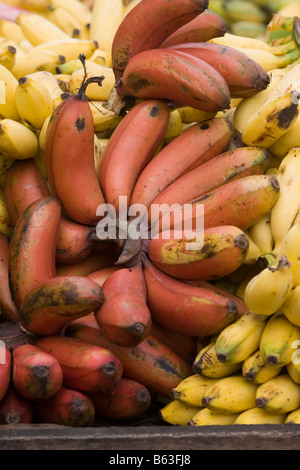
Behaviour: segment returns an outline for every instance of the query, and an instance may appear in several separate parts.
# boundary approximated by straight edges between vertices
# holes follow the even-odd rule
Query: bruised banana
[[[236,318],[239,313],[239,309],[233,300],[226,297],[210,289],[190,285],[178,279],[176,279],[164,273],[154,266],[150,260],[145,255],[142,260],[144,268],[144,273],[146,282],[148,299],[148,304],[153,319],[163,326],[172,330],[181,332],[188,335],[197,336],[212,334],[218,332]],[[188,311],[194,314],[186,315]]]
[[[173,350],[164,343],[151,334],[146,337],[144,341],[134,347],[124,347],[117,345],[112,342],[101,333],[94,316],[89,315],[73,321],[66,326],[65,333],[67,337],[75,338],[107,348],[115,354],[121,360],[124,370],[124,375],[145,385],[151,391],[169,399],[170,391],[175,387],[185,378],[192,375],[191,365],[182,358]]]
[[[210,378],[220,378],[225,377],[234,373],[241,370],[242,363],[224,363],[219,361],[217,357],[216,350],[216,341],[212,340],[209,344],[201,348],[197,354],[194,360],[192,367],[194,373],[203,376]]]
[[[116,86],[116,91],[121,98],[131,96],[142,99],[153,98],[169,99],[181,105],[187,105],[203,111],[221,111],[229,108],[231,99],[229,87],[224,77],[212,66],[203,60],[180,51],[173,49],[151,49],[140,52],[131,58],[127,64],[120,84]]]
[[[61,207],[58,201],[53,197],[46,197],[33,202],[20,216],[16,224],[10,241],[9,262],[9,276],[12,299],[19,308],[26,294],[32,289],[40,283],[55,276],[56,272],[55,261],[55,255],[61,212]],[[31,242],[33,236],[35,240],[35,244]]]
[[[280,374],[282,370],[282,367],[274,367],[274,365],[270,364],[263,359],[260,349],[259,349],[245,359],[242,365],[242,373],[245,378],[249,381],[253,382],[257,384],[261,384],[266,382],[270,379]]]
[[[202,405],[212,411],[212,412],[228,414],[240,413],[256,406],[255,399],[258,385],[249,382],[240,374],[235,374],[231,376],[222,378],[217,383],[213,385],[207,390],[202,399]]]
[[[258,386],[256,393],[256,406],[261,409],[269,413],[280,414],[284,414],[289,413],[299,408],[300,404],[300,385],[295,383],[287,373],[283,373]]]
[[[176,235],[176,230],[169,232],[161,232],[157,237],[155,236],[150,240],[148,252],[150,260],[162,271],[167,274],[176,278],[188,280],[209,280],[219,278],[227,275],[231,273],[241,266],[245,259],[248,246],[248,241],[243,231],[234,226],[224,225],[221,226],[211,227],[200,232],[200,239],[197,233],[182,235],[180,230]]]
[[[167,204],[170,206],[173,204],[183,204],[206,193],[211,190],[233,180],[254,174],[263,174],[268,167],[270,158],[268,153],[265,149],[254,147],[240,147],[223,152],[183,175],[172,183],[153,200],[152,204]]]
[[[57,276],[40,283],[39,285],[28,292],[24,298],[19,308],[20,322],[25,329],[34,335],[41,336],[55,335],[61,332],[66,323],[74,319],[91,313],[103,303],[103,289],[94,281],[84,276]]]
[[[164,48],[179,44],[193,42],[204,42],[216,37],[223,36],[227,30],[227,25],[224,19],[213,11],[208,8],[198,15],[192,20],[179,28],[170,35],[159,47]]]
[[[234,48],[219,45],[208,42],[190,42],[181,44],[179,42],[170,49],[183,52],[191,55],[205,61],[217,70],[224,78],[228,85],[230,92],[232,98],[242,98],[254,95],[267,88],[270,82],[270,78],[267,72],[255,61],[242,52]]]
[[[105,202],[97,177],[94,160],[94,123],[88,100],[85,94],[85,86],[89,82],[85,82],[77,94],[69,95],[55,110],[48,124],[45,146],[45,159],[49,184],[52,192],[61,202],[64,213],[71,219],[76,222],[89,225],[95,225],[100,218],[97,214],[98,207]]]
[[[300,332],[299,327],[291,323],[280,310],[276,314],[272,315],[266,324],[261,339],[260,346],[260,350],[263,360],[269,364],[278,367],[283,367],[292,361],[294,353],[297,351],[297,347],[300,336]]]
[[[258,349],[261,337],[266,321],[267,316],[255,314],[250,310],[221,331],[217,337],[215,346],[217,357],[220,362],[229,363],[238,363],[242,362]]]
[[[155,0],[150,3],[148,2],[138,2],[123,19],[115,34],[111,49],[112,59],[112,63],[116,79],[116,84],[118,84],[126,66],[131,57],[144,50],[149,50],[154,48],[158,48],[167,37],[179,28],[192,20],[208,8],[208,0],[172,0],[172,3],[168,0]]]
[[[217,117],[198,123],[194,123],[160,151],[148,164],[141,173],[135,185],[131,199],[130,204],[142,204],[149,208],[154,199],[165,189],[172,183],[185,174],[216,156],[225,151],[230,142],[233,132],[233,128],[229,120],[224,117]]]
[[[273,175],[262,174],[264,175],[251,175],[229,182],[203,194],[199,198],[188,201],[184,204],[173,208],[162,208],[158,215],[155,210],[151,212],[151,226],[155,234],[159,233],[167,229],[174,230],[178,225],[183,223],[191,230],[196,230],[200,223],[206,228],[222,225],[232,225],[244,230],[248,229],[254,223],[264,215],[269,212],[276,202],[280,190],[277,178]],[[205,214],[204,221],[202,221],[203,212]]]
[[[137,179],[145,167],[150,161],[159,145],[165,136],[169,122],[171,110],[163,100],[146,100],[137,104],[126,114],[113,133],[108,142],[102,155],[101,161],[98,172],[98,177],[106,202],[113,205],[118,212],[121,197],[127,197],[128,202],[130,201]]]

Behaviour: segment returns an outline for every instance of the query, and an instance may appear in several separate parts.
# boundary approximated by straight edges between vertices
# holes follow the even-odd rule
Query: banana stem
[[[102,83],[105,77],[103,75],[91,77],[87,78],[86,62],[86,58],[84,54],[79,54],[79,57],[78,57],[82,64],[84,69],[84,76],[80,87],[77,95],[78,95],[79,99],[86,99],[86,90],[87,86],[91,83],[96,83],[100,86],[102,86]]]

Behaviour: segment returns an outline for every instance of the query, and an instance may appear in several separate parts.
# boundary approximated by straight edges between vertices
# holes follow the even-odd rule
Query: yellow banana
[[[93,62],[93,65],[88,64],[86,68],[86,78],[88,79],[92,77],[100,76],[104,77],[99,87],[98,83],[90,83],[86,88],[85,93],[89,100],[98,100],[107,101],[114,86],[115,82],[115,78],[114,73],[112,68],[104,67],[97,64]],[[71,93],[75,92],[79,90],[85,75],[85,72],[83,68],[74,71],[71,75],[69,83],[69,90]]]
[[[218,425],[229,425],[233,424],[239,415],[239,413],[231,414],[226,414],[214,413],[209,408],[204,408],[198,412],[192,419],[188,424],[194,426]]]
[[[211,378],[222,378],[230,375],[240,370],[242,366],[242,363],[223,363],[218,360],[216,353],[215,341],[212,341],[206,346],[200,350],[197,354],[192,366],[194,374],[200,374],[206,377]]]
[[[256,244],[250,235],[250,234],[248,230],[244,230],[244,234],[246,235],[248,242],[248,246],[243,263],[246,264],[255,264],[257,260],[262,253],[262,252]]]
[[[263,360],[271,365],[278,367],[282,367],[288,364],[292,359],[295,352],[295,342],[300,340],[300,331],[299,327],[290,322],[281,311],[279,311],[270,317],[263,331],[259,347]]]
[[[290,293],[285,302],[282,306],[281,309],[282,312],[289,321],[295,325],[300,327],[300,285],[297,285]]]
[[[36,129],[41,129],[45,120],[54,111],[53,101],[60,96],[62,92],[53,74],[49,72],[44,71],[42,72],[35,72],[19,79],[18,85],[16,89],[15,96],[16,104],[19,114],[23,121],[28,123]]]
[[[250,425],[271,424],[284,424],[286,416],[286,414],[276,414],[268,412],[258,407],[255,407],[245,411],[238,416],[233,424],[242,425]]]
[[[199,407],[193,407],[182,403],[177,400],[172,400],[159,410],[159,415],[162,420],[172,425],[185,426],[189,423],[195,414],[199,411]]]
[[[274,155],[282,158],[286,156],[290,149],[290,148],[300,146],[300,115],[298,115],[295,124],[282,136],[277,140],[269,147],[269,151]]]
[[[88,39],[84,39],[67,37],[66,39],[54,39],[35,46],[33,50],[28,53],[30,54],[48,51],[49,52],[53,52],[59,56],[64,57],[64,61],[67,61],[78,58],[80,54],[84,54],[87,59],[93,54],[98,47],[97,42]]]
[[[238,36],[231,33],[227,32],[221,37],[211,38],[208,42],[219,44],[225,46],[237,48],[241,48],[261,50],[267,51],[273,53],[272,47],[268,43],[263,40],[256,38],[251,38],[244,36]]]
[[[256,393],[256,406],[269,413],[280,414],[286,414],[300,407],[300,385],[295,383],[288,374],[283,373],[272,379],[258,386]]]
[[[83,67],[82,61],[78,58],[77,58],[65,62],[59,66],[57,72],[71,76],[73,72],[79,69],[82,71]],[[93,62],[89,59],[85,60],[85,64],[86,68],[95,66],[95,63]]]
[[[271,216],[270,212],[261,217],[255,224],[248,228],[249,235],[260,251],[260,253],[268,253],[272,251],[274,247],[274,240],[273,235],[271,229],[271,223],[270,225]]]
[[[288,413],[285,419],[284,424],[300,424],[300,408],[298,408]]]
[[[90,61],[100,65],[103,66],[109,67],[110,68],[112,67],[112,63],[111,54],[108,52],[98,47],[89,58]]]
[[[140,0],[132,0],[126,3],[123,7],[123,18],[139,3],[142,1]]]
[[[170,395],[171,399],[179,401],[184,404],[195,407],[202,407],[202,398],[209,387],[216,383],[219,379],[208,378],[204,376],[199,374],[195,374],[184,379],[177,385],[177,387],[171,390]]]
[[[291,269],[293,276],[293,287],[297,287],[300,283],[300,247],[299,243],[300,231],[300,225],[299,210],[294,220],[293,224],[288,231],[282,242],[279,256],[284,253],[288,258],[291,264]],[[294,303],[295,308],[297,304],[296,298],[291,302]],[[296,317],[297,315],[296,311],[295,313]]]
[[[111,53],[113,40],[116,32],[123,19],[123,0],[94,0],[92,11],[92,17],[90,27],[90,38],[97,41],[100,48]]]
[[[108,132],[111,134],[114,129],[115,129],[122,119],[122,116],[116,114],[112,111],[108,109],[103,106],[104,102],[99,100],[90,100],[89,103],[93,118],[95,132],[98,133]]]
[[[266,316],[256,314],[250,311],[248,311],[222,330],[217,337],[215,347],[218,360],[224,363],[238,363],[242,362],[253,353],[256,351],[259,346],[262,333],[266,323]]]
[[[248,409],[255,407],[256,405],[255,401],[258,385],[248,381],[241,375],[237,374],[229,377],[225,377],[221,379],[215,384],[210,387],[204,395],[202,401],[203,406],[209,408],[212,412],[228,414],[240,413]]]
[[[169,117],[169,123],[163,141],[164,145],[170,142],[175,138],[182,132],[183,126],[181,115],[178,109],[174,108],[176,109],[171,110]]]
[[[10,43],[8,43],[5,41],[1,41],[0,44],[0,64],[10,70],[13,68],[16,61],[16,54],[17,50],[15,46]]]
[[[83,2],[79,0],[50,0],[50,5],[53,5],[55,7],[59,7],[63,8],[69,12],[81,23],[84,28],[91,23],[92,17],[92,13],[90,8]]]
[[[89,39],[89,31],[87,26],[82,25],[82,22],[79,22],[77,18],[69,11],[65,9],[60,6],[55,6],[51,4],[49,7],[49,11],[48,16],[49,20],[59,28],[66,34],[70,37],[76,37],[85,39]]]
[[[184,123],[188,123],[201,122],[212,118],[215,117],[216,113],[214,112],[210,112],[206,111],[198,110],[190,106],[181,106],[177,108],[181,116],[182,122]]]
[[[16,78],[16,80],[30,73],[38,71],[47,71],[53,74],[57,73],[56,72],[56,68],[61,65],[65,61],[65,57],[62,55],[52,51],[42,51],[36,50],[36,47],[30,51],[17,58],[13,67],[11,71]]]
[[[33,158],[36,156],[38,149],[38,139],[35,133],[32,131],[25,125],[20,122],[5,118],[0,121],[0,153],[9,158],[22,159]]]
[[[296,384],[300,384],[300,360],[298,356],[299,356],[299,346],[300,342],[295,342],[294,354],[293,354],[291,362],[289,362],[286,366],[286,370],[291,378]]]
[[[0,81],[5,83],[5,100],[0,103],[0,116],[3,118],[7,118],[18,121],[20,118],[16,105],[15,98],[15,92],[18,85],[18,82],[14,75],[7,68],[0,64]]]
[[[6,204],[4,198],[4,192],[2,186],[0,189],[0,234],[2,234],[10,238],[11,235],[13,231],[13,227],[14,227],[10,219]]]
[[[65,39],[70,37],[64,31],[52,22],[44,17],[38,14],[32,13],[23,13],[23,12],[18,15],[17,19],[17,23],[20,27],[26,39],[34,46],[36,46],[45,42],[53,40],[53,38],[60,39]]]
[[[259,348],[256,352],[251,355],[243,362],[242,369],[242,373],[245,378],[250,381],[254,383],[259,384],[263,383],[272,378],[277,376],[282,371],[282,367],[275,367],[264,360],[260,351]]]
[[[280,187],[279,195],[271,210],[271,228],[275,244],[273,251],[276,254],[280,252],[281,246],[284,238],[292,225],[297,214],[300,208],[300,147],[292,147],[282,161],[278,169],[277,179],[279,183]]]
[[[110,139],[98,138],[96,133],[95,135],[94,133],[94,143],[95,141],[94,150],[94,161],[96,170],[98,173],[98,171],[103,153],[106,146],[109,140]]]
[[[270,78],[270,82],[267,88],[252,96],[242,99],[236,107],[233,117],[233,124],[236,130],[243,133],[248,121],[250,116],[257,112],[260,107],[264,104],[271,92],[277,85],[281,79],[287,71],[286,67],[281,69],[275,69],[268,72]]]
[[[26,38],[25,37],[20,26],[14,21],[2,18],[1,20],[0,18],[0,36],[10,39],[14,40],[17,44],[24,40]]]

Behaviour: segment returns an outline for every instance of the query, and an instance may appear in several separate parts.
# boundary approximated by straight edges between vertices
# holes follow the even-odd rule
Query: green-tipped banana
[[[208,408],[213,412],[227,414],[240,413],[256,406],[255,402],[256,392],[258,386],[252,382],[248,382],[242,375],[233,375],[221,379],[206,392],[202,400],[203,406]]]
[[[191,421],[193,417],[200,409],[200,408],[190,406],[182,403],[177,400],[172,400],[165,406],[159,410],[160,419],[172,425],[185,426]]]
[[[222,330],[217,338],[215,347],[218,360],[224,363],[240,363],[249,357],[252,353],[258,349],[260,342],[261,336],[265,326],[267,317],[263,315],[259,315],[249,311],[243,315]]]
[[[193,426],[218,425],[229,425],[233,424],[239,415],[238,413],[232,414],[226,414],[214,413],[209,408],[204,408],[198,412],[192,419],[188,424]]]
[[[249,381],[258,384],[264,383],[280,374],[282,370],[282,367],[275,367],[264,360],[259,349],[251,355],[243,362],[242,369],[242,373],[245,378]]]
[[[300,331],[299,327],[293,324],[287,319],[283,313],[280,311],[270,317],[263,331],[260,343],[260,350],[263,360],[273,366],[280,367],[287,365],[292,359],[297,347],[297,343],[300,339]]]
[[[209,387],[210,387],[220,379],[208,378],[199,374],[195,374],[185,379],[179,383],[177,387],[171,390],[170,395],[171,399],[175,400],[175,399],[184,404],[195,407],[202,407],[202,398]]]
[[[285,414],[275,414],[267,412],[260,408],[256,407],[245,411],[238,416],[234,423],[235,424],[257,425],[260,424],[284,424],[286,416]]]
[[[198,353],[192,366],[193,372],[196,374],[201,374],[206,377],[213,378],[221,378],[226,377],[240,370],[243,364],[235,363],[223,363],[219,361],[216,354],[215,340],[205,347]]]
[[[300,407],[300,385],[295,383],[288,374],[280,374],[280,375],[272,379],[263,384],[259,385],[256,392],[256,406],[269,413],[282,414],[288,413]]]

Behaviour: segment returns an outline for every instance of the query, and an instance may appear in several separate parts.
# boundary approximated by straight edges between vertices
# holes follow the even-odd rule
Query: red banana
[[[33,159],[27,159],[25,160],[16,160],[7,173],[4,188],[4,198],[11,219],[14,225],[22,213],[31,203],[43,197],[47,197],[51,196],[50,190],[38,167]],[[87,239],[91,229],[92,228],[75,222],[62,215],[60,224],[56,250],[56,261],[59,263],[73,263],[85,258],[91,252],[95,242]]]
[[[73,390],[66,387],[62,386],[58,392],[48,400],[34,403],[34,410],[41,422],[43,423],[60,425],[74,427],[88,427],[93,424],[95,416],[95,409],[91,400],[84,394],[77,390]]]
[[[11,365],[12,367],[11,353],[6,347],[1,344],[0,345],[0,398],[0,402],[1,402],[9,388],[11,381]]]
[[[202,233],[203,241],[198,247],[197,237],[190,239],[183,237],[178,238],[175,232],[171,231],[169,239],[164,237],[164,232],[160,233],[158,237],[154,237],[150,242],[149,247],[149,257],[155,266],[165,273],[178,279],[191,280],[211,280],[226,276],[234,271],[243,264],[247,252],[248,244],[248,240],[243,231],[234,226],[224,225],[205,229]],[[193,242],[195,246],[193,249]]]
[[[208,7],[208,0],[144,0],[139,3],[128,13],[119,26],[115,34],[112,46],[112,64],[117,84],[121,78],[125,67],[129,59],[140,51],[159,47],[162,42],[171,34],[183,25],[190,21],[202,12]]]
[[[230,142],[233,132],[233,128],[229,120],[223,117],[218,117],[199,123],[193,125],[172,141],[159,152],[147,165],[137,180],[131,199],[130,204],[142,204],[149,208],[154,199],[165,189],[184,174],[199,166],[218,155],[226,149]]]
[[[99,180],[106,202],[113,205],[118,213],[119,209],[120,196],[125,197],[129,203],[136,181],[141,172],[153,156],[159,145],[162,141],[168,127],[170,110],[167,103],[161,100],[145,100],[134,106],[125,116],[115,130],[109,140],[102,155],[98,173]]]
[[[32,424],[34,417],[33,402],[17,393],[12,384],[11,384],[6,393],[6,394],[0,403],[0,425],[5,425]]]
[[[78,390],[83,392],[88,391],[96,391],[110,388],[118,383],[123,373],[123,367],[119,359],[109,349],[80,340],[76,338],[72,338],[60,335],[42,337],[36,341],[35,345],[55,357],[60,364],[63,371],[63,385],[69,388]]]
[[[133,420],[142,416],[151,406],[151,395],[147,388],[142,384],[134,380],[123,377],[117,385],[111,390],[96,392],[87,392],[87,395],[91,400],[95,408],[95,415],[100,418],[111,420],[122,421]]]
[[[230,181],[254,174],[263,174],[269,165],[270,157],[266,149],[257,147],[239,147],[222,153],[187,173],[172,183],[153,200],[153,204],[168,204],[170,207],[173,204],[183,204],[199,197],[203,194],[216,188]]]
[[[145,280],[141,264],[137,263],[134,267],[119,269],[110,275],[103,285],[104,300],[103,304],[94,311],[95,317],[102,333],[111,341],[119,345],[128,347],[135,346],[145,339],[145,337],[149,334],[151,326],[151,315],[147,303],[147,298]]]
[[[144,254],[143,258],[144,270],[147,288],[148,303],[153,319],[164,327],[176,331],[193,336],[201,336],[215,334],[237,318],[239,314],[238,307],[234,301],[210,289],[200,287],[196,287],[174,278],[164,273],[153,265],[153,264]]]
[[[243,98],[252,96],[267,88],[270,82],[270,75],[264,70],[262,66],[242,52],[232,47],[225,46],[208,42],[192,42],[178,43],[169,48],[186,53],[205,61],[216,69],[224,78],[228,85],[230,92],[232,98]]]
[[[94,271],[86,276],[90,279],[94,281],[100,285],[102,287],[104,283],[113,272],[114,272],[121,268],[117,266],[113,266],[111,267],[105,268]]]
[[[63,381],[63,373],[60,365],[56,358],[33,345],[25,344],[14,349],[12,355],[13,362],[12,375],[12,382],[16,391],[22,396],[33,401],[46,400],[55,394],[61,388]]]
[[[147,338],[138,345],[134,347],[124,347],[114,344],[102,334],[94,317],[90,315],[74,321],[67,325],[65,332],[66,336],[97,345],[108,348],[121,360],[124,370],[123,376],[137,381],[145,386],[152,392],[169,398],[170,390],[186,377],[191,375],[191,366],[187,362],[171,349],[152,335],[148,335]]]
[[[262,175],[252,175],[228,182],[211,191],[205,193],[195,200],[187,201],[185,207],[180,206],[173,211],[169,211],[162,214],[162,216],[152,220],[154,233],[158,233],[166,228],[167,230],[175,228],[174,220],[177,224],[177,219],[181,216],[186,224],[194,231],[197,226],[199,204],[204,212],[204,228],[214,227],[220,225],[232,225],[244,230],[251,226],[261,217],[270,211],[278,197],[280,189],[278,180],[274,175],[268,174]]]
[[[10,242],[5,235],[0,234],[0,319],[3,321],[9,321],[13,322],[19,320],[19,313],[16,305],[14,301],[12,300],[11,289],[9,282],[9,246]]]
[[[46,134],[45,145],[45,159],[48,179],[51,191],[62,202],[62,212],[72,220],[79,223],[89,225],[95,225],[100,218],[97,214],[97,207],[105,202],[98,180],[94,162],[94,122],[88,99],[84,91],[89,81],[86,81],[77,94],[69,95],[56,109],[49,122]]]
[[[164,48],[166,49],[151,49],[139,53],[130,59],[125,68],[121,84],[115,88],[121,99],[130,96],[142,99],[151,99],[158,98],[171,100],[177,105],[190,106],[198,110],[215,112],[224,110],[229,108],[231,99],[230,91],[227,83],[224,77],[212,66],[203,60],[180,51]]]
[[[16,224],[10,241],[9,252],[9,276],[12,298],[18,308],[19,308],[26,294],[35,287],[46,280],[55,276],[56,271],[55,262],[55,255],[61,215],[61,206],[57,199],[53,197],[44,197],[30,204],[20,216]]]
[[[225,20],[215,12],[209,9],[206,9],[192,20],[176,30],[160,45],[161,48],[165,48],[174,45],[190,42],[210,41],[211,38],[224,36],[228,28]]]
[[[76,318],[89,314],[99,307],[103,302],[103,289],[95,282],[84,276],[58,276],[49,279],[41,283],[36,287],[29,291],[22,301],[19,311],[21,325],[29,332],[35,335],[42,336],[55,335],[61,332],[66,323]]]

